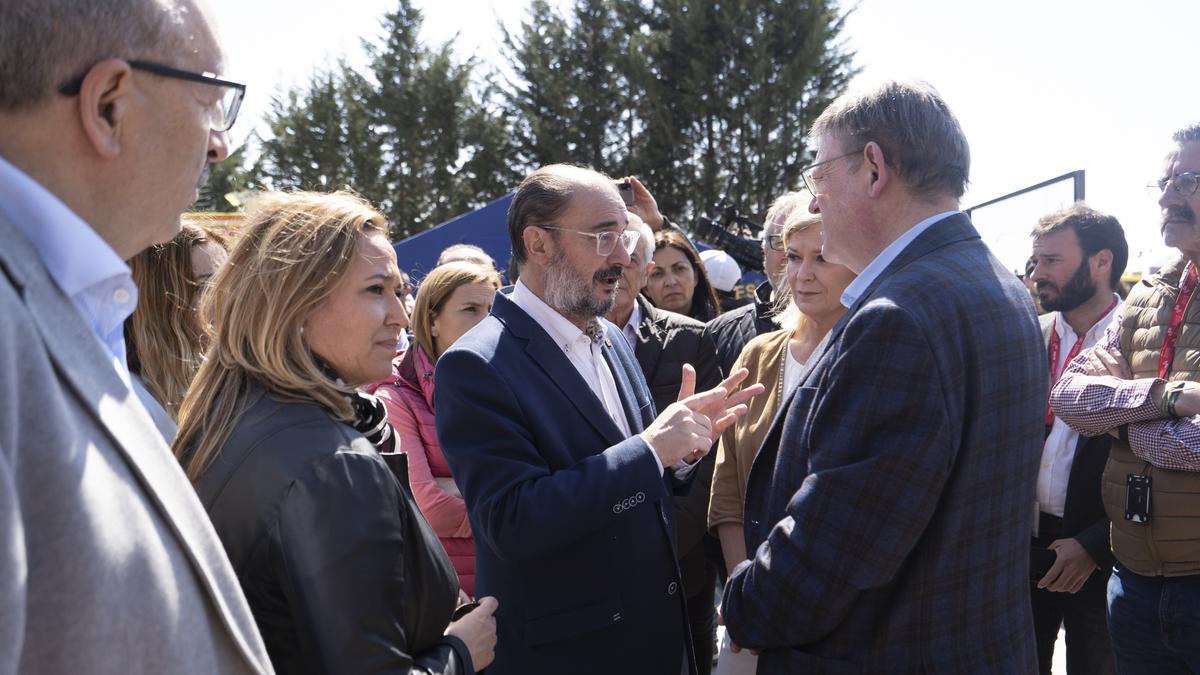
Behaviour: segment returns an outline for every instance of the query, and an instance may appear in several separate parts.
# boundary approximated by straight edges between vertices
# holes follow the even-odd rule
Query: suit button
[[[678,588],[678,584],[674,581],[669,584],[668,589],[668,595],[673,595],[677,592]]]
[[[639,504],[645,502],[646,496],[644,492],[639,491],[635,496],[635,501]]]

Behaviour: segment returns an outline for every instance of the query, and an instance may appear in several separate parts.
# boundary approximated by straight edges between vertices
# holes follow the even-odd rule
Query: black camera
[[[691,233],[695,240],[724,251],[734,258],[744,270],[764,271],[764,263],[760,235],[763,228],[761,224],[741,214],[738,206],[729,199],[728,194],[732,181],[725,194],[714,208],[717,215],[716,219],[701,215],[691,226]]]

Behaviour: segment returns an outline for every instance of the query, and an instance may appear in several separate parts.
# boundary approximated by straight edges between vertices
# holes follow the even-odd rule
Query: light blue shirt
[[[129,268],[112,248],[86,223],[56,196],[5,159],[0,156],[0,210],[31,243],[54,281],[76,306],[85,322],[110,354],[117,373],[128,383],[123,323],[133,313],[138,296]]]
[[[901,252],[921,234],[940,220],[961,212],[957,211],[947,211],[922,220],[910,228],[881,252],[846,288],[840,298],[841,304],[848,309],[853,306],[867,289],[882,272],[898,257]]]

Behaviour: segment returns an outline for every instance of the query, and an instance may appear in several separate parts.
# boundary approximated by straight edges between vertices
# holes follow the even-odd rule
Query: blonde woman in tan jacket
[[[789,294],[777,294],[782,300],[777,320],[782,329],[760,335],[747,344],[731,370],[746,368],[750,373],[744,382],[764,384],[767,392],[750,400],[748,413],[724,432],[719,441],[708,510],[708,526],[719,538],[728,573],[748,557],[742,527],[745,492],[750,468],[779,407],[798,382],[804,365],[817,346],[846,311],[840,301],[842,293],[856,275],[844,266],[825,261],[821,255],[821,221],[819,216],[797,209],[791,213],[780,232],[786,247],[785,281]],[[727,637],[722,644],[716,675],[755,672],[754,656],[730,652]]]

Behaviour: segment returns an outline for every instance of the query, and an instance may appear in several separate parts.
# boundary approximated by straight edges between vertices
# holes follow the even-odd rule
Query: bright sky
[[[1076,169],[1085,169],[1087,202],[1119,217],[1131,243],[1131,271],[1161,262],[1169,254],[1158,238],[1158,208],[1142,186],[1160,174],[1173,131],[1200,120],[1200,97],[1196,85],[1200,62],[1193,49],[1200,26],[1200,3],[1177,0],[1137,3],[1102,0],[1017,0],[984,3],[970,0],[861,0],[842,33],[863,71],[856,85],[891,77],[924,79],[937,87],[961,121],[972,148],[972,185],[962,204],[970,206]],[[223,32],[233,78],[249,83],[248,97],[235,130],[235,144],[264,115],[275,86],[303,82],[313,70],[345,58],[352,64],[365,64],[360,41],[380,34],[379,19],[396,0],[210,0]],[[524,17],[523,0],[414,0],[425,14],[425,39],[432,43],[455,38],[458,53],[488,62],[499,61],[499,20],[514,29]],[[1005,265],[1017,270],[1028,255],[1028,232],[1039,215],[1071,201],[1067,184],[1012,205],[977,211],[976,223]]]

